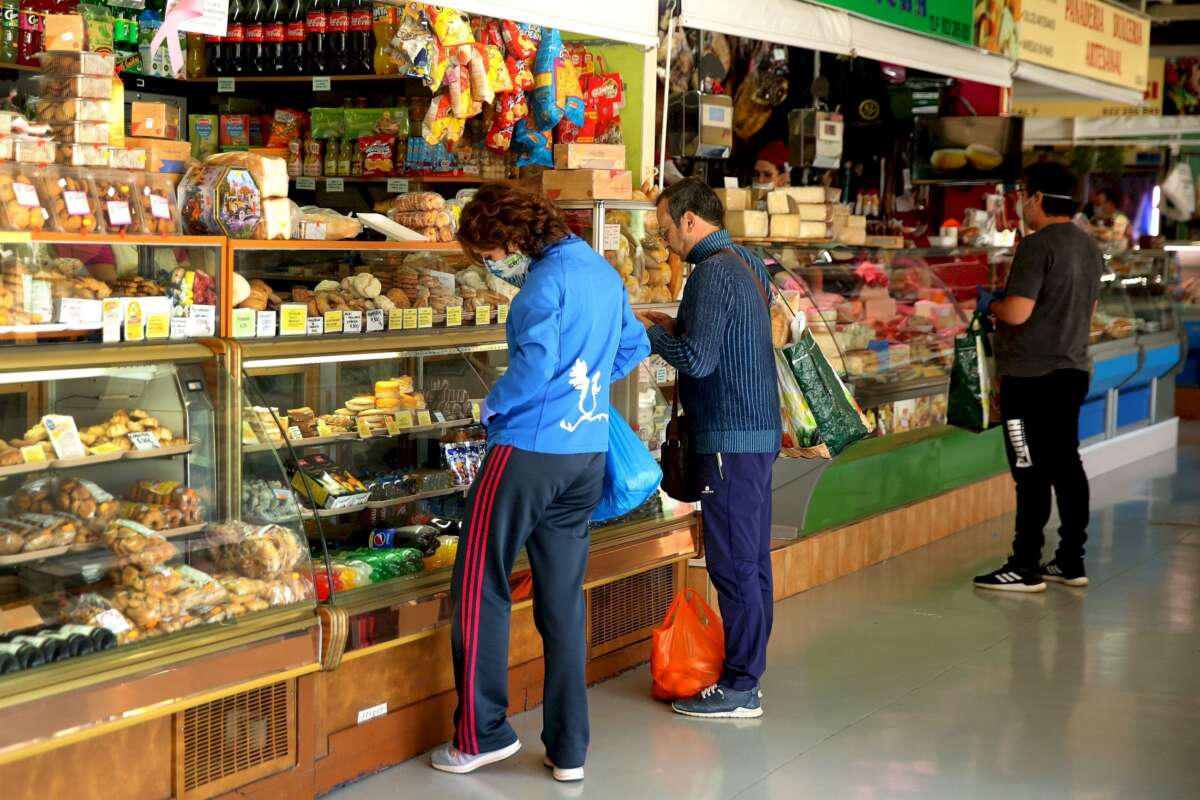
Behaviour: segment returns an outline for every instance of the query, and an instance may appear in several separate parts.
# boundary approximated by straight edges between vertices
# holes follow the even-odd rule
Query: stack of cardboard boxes
[[[593,144],[578,144],[558,144],[554,146],[554,169],[541,172],[541,189],[550,200],[631,200],[633,196],[632,174],[626,167],[625,145]]]
[[[129,122],[130,136],[126,137],[127,146],[142,148],[147,152],[147,170],[154,172],[182,175],[191,156],[191,148],[188,142],[180,140],[180,111],[178,106],[168,103],[134,101],[131,105]]]

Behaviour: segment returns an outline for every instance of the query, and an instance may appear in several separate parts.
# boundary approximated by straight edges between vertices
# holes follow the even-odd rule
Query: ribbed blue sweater
[[[770,279],[761,261],[751,252],[734,244],[724,228],[702,239],[687,256],[693,266],[677,313],[675,336],[658,325],[648,331],[652,349],[679,371],[677,390],[692,433],[693,448],[700,453],[768,453],[780,450],[782,431],[769,311],[750,274],[724,248],[734,248],[757,273],[764,289],[769,291]]]

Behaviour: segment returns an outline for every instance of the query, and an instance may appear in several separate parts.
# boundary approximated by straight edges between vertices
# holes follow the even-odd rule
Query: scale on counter
[[[729,95],[703,93],[698,91],[690,91],[671,98],[668,110],[668,133],[667,150],[672,157],[728,158],[732,149],[733,137],[733,100]]]

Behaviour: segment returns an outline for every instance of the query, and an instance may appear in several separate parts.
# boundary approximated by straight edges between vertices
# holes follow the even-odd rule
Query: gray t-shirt
[[[1097,245],[1089,235],[1070,222],[1051,225],[1025,238],[1016,252],[1006,287],[1007,295],[1034,299],[1035,305],[1030,317],[1023,325],[1013,326],[998,321],[995,342],[998,374],[1018,377],[1038,377],[1060,369],[1089,370],[1088,339],[1093,307],[1100,294],[1103,257]]]

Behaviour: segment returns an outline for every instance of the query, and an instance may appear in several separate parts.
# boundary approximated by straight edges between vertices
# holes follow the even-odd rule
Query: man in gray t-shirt
[[[1089,484],[1078,453],[1079,413],[1091,379],[1088,346],[1090,323],[1099,296],[1103,259],[1095,242],[1074,224],[1076,178],[1066,167],[1054,162],[1040,162],[1026,170],[1022,212],[1027,227],[1034,231],[1019,245],[1004,291],[981,293],[980,308],[997,318],[995,344],[1006,449],[1017,492],[1017,514],[1012,555],[1002,568],[974,579],[980,589],[1032,592],[1044,591],[1047,580],[1073,586],[1088,585],[1083,561],[1089,513]],[[1052,488],[1057,499],[1061,524],[1056,558],[1043,565],[1044,528],[1050,517]]]

